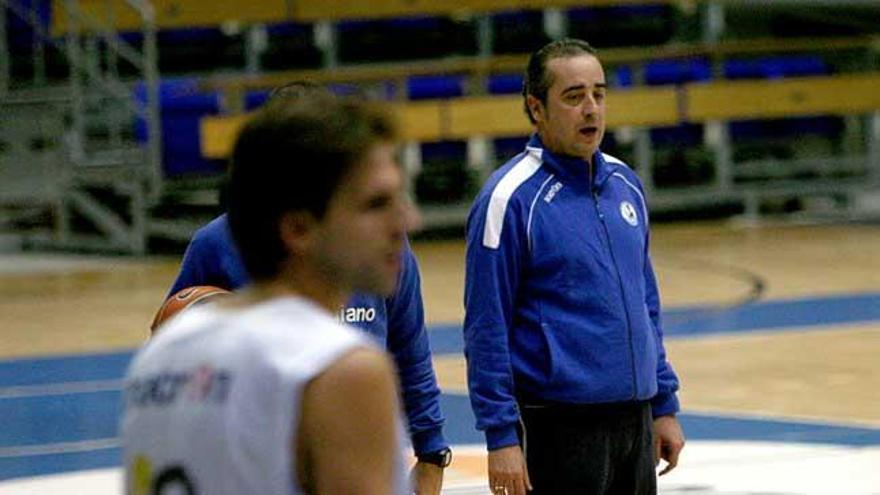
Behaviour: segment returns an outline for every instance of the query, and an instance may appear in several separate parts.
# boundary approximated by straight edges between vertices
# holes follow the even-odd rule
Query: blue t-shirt
[[[444,419],[439,406],[439,390],[431,362],[430,346],[425,326],[418,265],[410,246],[406,242],[402,268],[395,293],[387,298],[369,294],[355,294],[339,312],[340,320],[358,327],[371,335],[393,355],[399,371],[404,404],[414,449],[417,453],[433,452],[448,446],[441,431]],[[234,290],[246,285],[250,280],[230,233],[225,213],[197,230],[185,252],[179,273],[169,293],[173,294],[184,288],[199,285],[211,285]]]

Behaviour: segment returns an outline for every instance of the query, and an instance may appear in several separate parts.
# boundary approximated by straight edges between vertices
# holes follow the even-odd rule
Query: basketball
[[[231,295],[233,293],[223,288],[213,286],[195,286],[182,289],[168,298],[159,309],[156,314],[150,328],[152,334],[155,334],[159,327],[173,316],[190,307],[212,301],[221,296]]]

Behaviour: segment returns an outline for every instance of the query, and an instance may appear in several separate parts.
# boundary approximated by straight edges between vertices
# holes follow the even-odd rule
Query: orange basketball
[[[223,288],[213,286],[194,286],[182,289],[168,298],[158,310],[151,325],[151,333],[155,334],[158,328],[166,321],[180,312],[192,306],[212,301],[219,296],[231,295],[233,293]]]

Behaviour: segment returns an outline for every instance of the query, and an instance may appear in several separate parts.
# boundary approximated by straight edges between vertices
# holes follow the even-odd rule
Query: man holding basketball
[[[402,425],[392,365],[385,352],[363,333],[338,321],[337,312],[353,290],[389,295],[398,281],[408,220],[413,216],[404,194],[402,171],[394,159],[394,131],[386,112],[365,103],[318,96],[307,99],[271,102],[245,126],[236,142],[230,179],[229,226],[252,282],[239,293],[213,304],[191,308],[171,321],[136,354],[126,376],[122,431],[127,493],[137,495],[150,493],[225,494],[355,493],[366,494],[411,494],[402,447]]]
[[[397,366],[405,412],[407,417],[411,442],[418,460],[413,470],[416,492],[420,494],[439,495],[442,486],[443,470],[451,461],[451,452],[442,432],[444,420],[439,404],[439,391],[431,360],[431,353],[425,325],[418,264],[408,242],[405,238],[402,265],[394,292],[388,297],[362,292],[356,293],[337,309],[339,319],[360,328],[373,337],[391,353]],[[234,290],[246,285],[250,279],[238,249],[231,236],[228,217],[224,214],[215,219],[196,232],[186,250],[179,273],[169,292],[170,296],[184,288],[200,285],[211,285]],[[330,97],[329,92],[306,83],[294,83],[275,90],[270,101],[282,99],[294,100],[313,96]]]

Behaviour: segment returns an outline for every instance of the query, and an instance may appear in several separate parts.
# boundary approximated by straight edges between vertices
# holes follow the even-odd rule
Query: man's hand
[[[427,462],[417,462],[413,468],[411,474],[416,495],[440,495],[442,487],[444,468]]]
[[[679,423],[674,415],[656,417],[653,424],[654,442],[654,450],[655,464],[659,464],[661,459],[665,460],[667,464],[659,474],[660,477],[673,470],[677,465],[680,452],[684,448],[685,440],[684,435]]]
[[[527,490],[532,490],[525,459],[520,446],[516,445],[490,451],[488,455],[488,465],[489,487],[494,495],[525,495]]]

